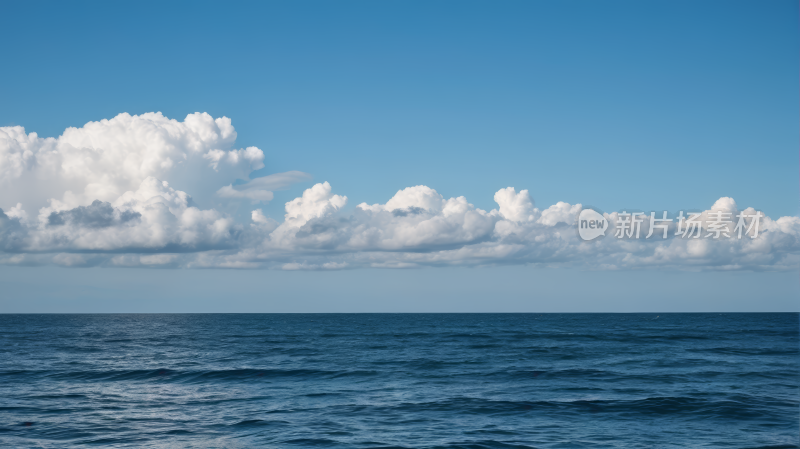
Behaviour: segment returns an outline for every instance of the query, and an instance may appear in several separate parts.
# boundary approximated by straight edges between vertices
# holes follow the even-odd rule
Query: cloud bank
[[[386,268],[528,264],[543,266],[577,266],[589,269],[794,270],[800,268],[800,217],[762,218],[757,238],[692,239],[675,236],[676,222],[669,224],[668,238],[645,239],[650,223],[646,219],[640,239],[617,239],[612,235],[620,213],[603,214],[610,223],[610,235],[589,242],[579,239],[576,222],[583,205],[560,202],[543,209],[537,208],[528,191],[508,187],[495,192],[496,210],[480,210],[463,197],[446,198],[425,185],[403,188],[382,204],[360,204],[348,210],[348,197],[335,192],[329,182],[318,183],[287,204],[282,222],[266,216],[256,204],[273,200],[273,192],[312,178],[306,173],[296,171],[249,179],[249,174],[264,167],[265,154],[258,147],[234,148],[236,133],[229,118],[214,118],[204,113],[190,114],[181,122],[155,112],[136,116],[126,114],[67,130],[58,138],[42,138],[19,127],[0,127],[0,263],[30,265],[266,268],[292,270],[330,270],[365,267]],[[248,222],[238,222],[224,212],[198,207],[187,191],[204,191],[223,201],[241,201],[253,207]],[[733,198],[721,198],[702,215],[704,231],[715,212],[755,214],[754,208],[740,209]]]

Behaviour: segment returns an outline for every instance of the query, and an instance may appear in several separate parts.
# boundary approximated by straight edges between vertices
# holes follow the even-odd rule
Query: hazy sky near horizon
[[[771,311],[800,309],[799,109],[800,31],[797,2],[346,2],[166,3],[34,2],[5,5],[10,21],[0,31],[7,50],[0,110],[0,271],[4,292],[0,312],[95,311],[342,311]],[[580,242],[574,224],[578,212],[591,205],[615,223],[620,211],[762,211],[766,217],[757,240],[618,241],[611,234],[594,242]]]

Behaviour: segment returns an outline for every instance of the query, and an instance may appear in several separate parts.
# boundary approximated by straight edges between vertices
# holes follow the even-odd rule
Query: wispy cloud
[[[216,193],[217,196],[224,198],[243,198],[252,200],[254,202],[270,202],[273,198],[273,191],[278,190],[282,190],[293,184],[301,182],[309,181],[314,178],[309,174],[298,171],[288,171],[290,172],[278,173],[256,178],[244,183],[235,186],[231,184],[220,188]]]

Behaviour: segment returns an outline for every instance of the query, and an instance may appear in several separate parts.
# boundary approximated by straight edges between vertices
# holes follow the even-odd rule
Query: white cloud
[[[10,208],[7,212],[8,217],[16,218],[22,222],[27,222],[28,218],[28,215],[26,211],[22,209],[22,203],[17,203],[14,207]]]
[[[616,239],[613,235],[620,213],[604,214],[611,224],[606,236],[588,243],[580,240],[574,223],[583,206],[559,202],[540,211],[527,191],[508,187],[495,192],[496,210],[481,210],[462,197],[446,198],[424,184],[400,190],[383,204],[360,204],[347,213],[347,197],[334,192],[329,182],[317,183],[286,204],[282,222],[266,216],[261,208],[252,210],[249,223],[239,223],[221,211],[199,207],[188,193],[198,191],[212,197],[267,202],[274,198],[274,192],[311,179],[310,175],[296,170],[237,182],[264,165],[264,153],[256,147],[234,149],[236,133],[229,119],[191,113],[181,122],[152,113],[134,117],[127,114],[66,130],[59,138],[41,138],[17,126],[0,129],[0,264],[54,264],[77,267],[98,265],[181,267],[270,268],[289,270],[329,270],[364,267],[397,268],[450,265],[531,264],[543,266],[578,266],[590,269],[797,270],[800,265],[800,217],[762,218],[757,239],[752,228],[741,238],[706,239],[713,216],[719,211],[735,215],[741,211],[733,198],[723,197],[701,214],[703,239],[684,239],[675,236],[676,223],[670,224],[669,238],[644,238],[649,228],[646,219],[639,239]],[[725,230],[734,235],[732,223]]]
[[[582,209],[580,204],[576,205],[571,205],[564,202],[558,202],[557,204],[553,205],[541,212],[541,216],[538,220],[539,223],[549,226],[554,226],[559,223],[573,224],[575,220]]]
[[[23,172],[30,169],[35,163],[35,153],[41,145],[41,139],[39,139],[36,133],[26,134],[23,127],[19,126],[12,127],[0,127],[0,179],[10,179],[19,178]]]
[[[348,246],[355,249],[371,249],[396,250],[406,248],[421,248],[429,246],[456,244],[470,242],[485,236],[492,230],[496,217],[476,208],[463,197],[451,198],[446,200],[436,191],[426,186],[415,186],[398,191],[386,204],[367,205],[363,203],[357,207],[361,212],[357,217],[357,224],[348,242]]]
[[[508,187],[495,192],[494,199],[499,206],[499,213],[505,219],[513,222],[534,221],[540,215],[538,209],[535,209],[533,202],[527,190],[521,190],[518,194],[513,187]]]
[[[398,191],[385,205],[377,204],[370,206],[365,203],[360,204],[358,207],[365,210],[376,211],[385,211],[392,212],[396,210],[406,211],[410,213],[415,213],[415,211],[424,211],[436,213],[442,210],[444,205],[444,198],[434,190],[426,186],[419,185]]]
[[[223,117],[215,119],[205,113],[190,114],[182,122],[164,117],[161,113],[149,113],[136,116],[123,113],[111,119],[88,123],[80,128],[67,128],[59,138],[41,138],[35,133],[26,134],[23,127],[0,127],[0,206],[7,209],[18,202],[37,209],[49,203],[63,209],[85,206],[96,200],[111,202],[126,192],[136,189],[143,180],[149,177],[166,180],[197,161],[207,160],[218,171],[228,170],[223,176],[233,174],[242,175],[263,167],[264,152],[254,146],[241,150],[230,149],[237,136],[230,119]]]
[[[300,227],[312,219],[327,216],[341,209],[347,203],[347,197],[336,195],[331,193],[332,189],[328,182],[324,182],[316,185],[304,191],[303,196],[286,203],[286,212],[284,225],[288,227]]]
[[[277,221],[265,216],[263,213],[262,209],[256,209],[251,212],[251,219],[253,222],[252,226],[269,227],[271,231],[278,226]]]
[[[126,192],[112,203],[95,200],[92,204],[69,209],[46,207],[41,210],[36,228],[29,229],[27,244],[30,251],[45,252],[59,250],[111,252],[132,251],[193,251],[236,247],[235,240],[242,227],[234,223],[232,219],[214,210],[202,210],[189,205],[189,198],[187,194],[169,187],[168,182],[149,177],[142,181],[137,190]]]
[[[256,147],[249,147],[245,149],[225,151],[217,149],[210,150],[202,157],[210,161],[210,165],[214,170],[218,171],[221,162],[225,162],[234,166],[244,163],[249,165],[254,171],[264,167],[263,161],[265,156],[262,151]]]

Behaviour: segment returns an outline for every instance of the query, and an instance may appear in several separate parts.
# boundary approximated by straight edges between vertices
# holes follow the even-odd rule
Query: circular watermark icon
[[[578,219],[578,231],[581,238],[586,241],[589,241],[604,235],[609,225],[608,221],[601,213],[589,208],[584,208],[580,213]]]

